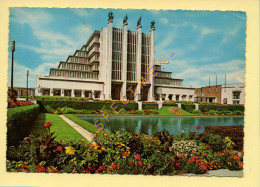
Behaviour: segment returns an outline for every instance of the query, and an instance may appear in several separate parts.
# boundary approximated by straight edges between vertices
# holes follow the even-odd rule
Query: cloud
[[[26,75],[26,71],[29,70],[29,74],[28,83],[29,87],[35,87],[36,83],[36,75],[40,75],[38,74],[44,75],[48,75],[50,70],[50,68],[57,68],[57,67],[59,63],[46,63],[48,62],[43,63],[37,67],[35,68],[29,68],[23,65],[19,64],[19,62],[15,61],[14,62],[14,83],[14,87],[26,87],[26,82],[27,78]],[[10,87],[11,83],[11,63],[9,63],[8,72],[8,87]],[[11,60],[10,58],[9,61]]]
[[[201,30],[201,35],[205,36],[204,35],[212,34],[218,31],[217,29],[208,28],[204,27],[202,27]]]
[[[164,18],[161,18],[160,21],[164,24],[168,24],[168,19]]]

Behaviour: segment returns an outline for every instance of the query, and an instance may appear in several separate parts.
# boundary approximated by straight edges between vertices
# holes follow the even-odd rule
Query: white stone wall
[[[245,88],[244,84],[234,84],[230,85],[226,85],[226,88],[225,85],[222,85],[221,102],[223,104],[224,104],[224,100],[226,97],[227,101],[227,104],[233,104],[233,91],[241,91],[240,95],[239,104],[245,104],[245,91],[244,86]]]
[[[181,96],[186,95],[186,99],[184,101],[194,101],[195,88],[181,87],[170,87],[164,86],[166,87],[160,87],[156,86],[155,89],[155,94],[157,94],[161,97],[162,94],[166,94],[165,100],[169,100],[168,97],[171,93],[173,95],[172,100],[176,100],[176,95],[179,95],[179,101],[183,101]],[[192,97],[190,100],[189,96],[193,96]]]

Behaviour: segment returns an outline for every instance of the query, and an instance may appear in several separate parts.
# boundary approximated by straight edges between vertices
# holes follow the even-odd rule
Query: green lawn
[[[40,113],[36,119],[31,129],[31,132],[38,133],[36,134],[44,132],[47,129],[43,127],[43,124],[46,122],[52,122],[53,126],[51,128],[51,132],[55,131],[55,136],[57,136],[55,140],[57,141],[62,140],[77,140],[86,139],[81,135],[69,125],[62,119],[56,114],[42,113]]]
[[[158,115],[165,115],[169,116],[167,115],[172,116],[179,116],[176,114],[172,114],[174,113],[170,112],[168,108],[170,107],[168,106],[164,106],[159,110],[157,111],[159,112]],[[180,109],[183,113],[184,117],[186,114],[187,116],[191,115],[195,115],[193,114],[192,114],[184,110],[177,107],[173,107],[176,108]]]
[[[82,127],[88,131],[92,133],[95,133],[98,129],[97,127],[90,123],[86,121],[79,118],[73,114],[63,114],[63,115],[71,120]]]

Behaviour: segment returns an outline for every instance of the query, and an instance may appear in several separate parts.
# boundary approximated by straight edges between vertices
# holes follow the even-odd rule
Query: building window
[[[239,104],[239,100],[233,100],[233,104]]]
[[[179,100],[180,95],[176,95],[176,101],[180,101]]]
[[[166,94],[161,94],[161,97],[164,102],[165,100]]]
[[[50,89],[43,89],[42,94],[42,95],[46,96],[50,96]]]
[[[187,100],[186,99],[186,95],[183,95],[182,98],[183,101]]]
[[[224,98],[223,100],[223,104],[227,104],[227,98]]]
[[[240,92],[233,92],[233,99],[240,99]]]
[[[74,96],[77,97],[81,97],[81,90],[75,90],[74,92]]]
[[[64,90],[64,96],[72,97],[71,96],[71,90]]]
[[[192,95],[189,95],[189,101],[191,101],[193,97]]]
[[[95,98],[100,98],[100,95],[101,91],[94,91],[94,94]]]
[[[172,100],[173,94],[169,94],[169,100]]]
[[[60,89],[58,90],[54,89],[53,91],[53,95],[56,96],[61,96],[61,90]]]

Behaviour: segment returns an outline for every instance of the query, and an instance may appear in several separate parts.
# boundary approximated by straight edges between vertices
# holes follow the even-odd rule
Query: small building
[[[222,98],[221,103],[224,104],[245,104],[245,84],[241,83],[242,84],[234,84],[222,85],[222,93],[221,91]]]
[[[215,85],[211,86],[207,86],[195,89],[195,102],[199,102],[216,103],[221,103],[221,98],[222,86],[220,85]]]

